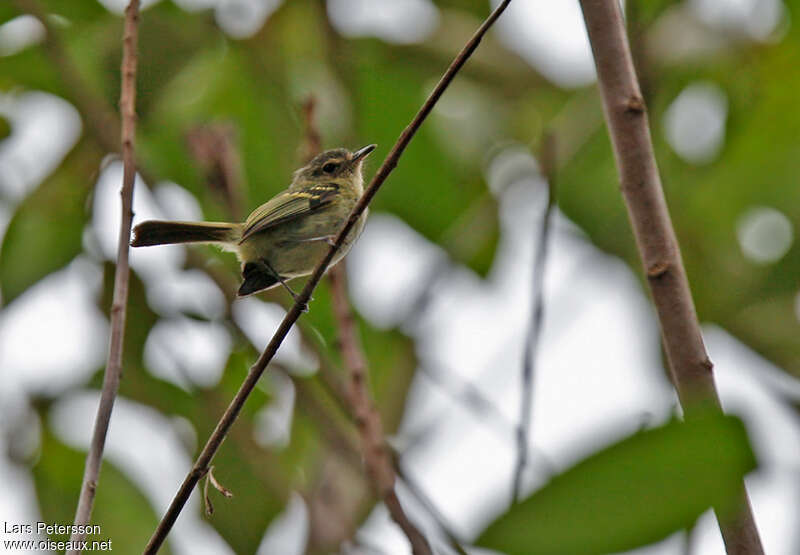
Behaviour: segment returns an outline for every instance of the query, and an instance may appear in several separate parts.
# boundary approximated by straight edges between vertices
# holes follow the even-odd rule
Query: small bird
[[[306,165],[296,171],[288,188],[254,210],[243,223],[146,221],[134,227],[133,247],[181,243],[212,243],[235,252],[242,265],[243,281],[238,291],[238,296],[245,296],[282,284],[295,299],[296,294],[286,283],[289,279],[309,275],[326,254],[363,192],[362,162],[377,146],[372,144],[352,152],[343,148],[328,150],[316,156]],[[365,210],[337,252],[331,264],[335,264],[346,254],[363,229],[367,214]]]

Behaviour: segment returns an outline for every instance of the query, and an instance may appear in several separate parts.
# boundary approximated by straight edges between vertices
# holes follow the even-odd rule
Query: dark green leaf
[[[10,134],[11,130],[10,124],[6,118],[0,116],[0,140],[4,139]]]
[[[685,423],[673,421],[659,428],[638,433],[578,463],[492,523],[476,544],[512,554],[577,555],[623,551],[654,542],[690,525],[711,506],[727,511],[738,500],[743,476],[757,466],[743,426],[736,417],[708,414]]]

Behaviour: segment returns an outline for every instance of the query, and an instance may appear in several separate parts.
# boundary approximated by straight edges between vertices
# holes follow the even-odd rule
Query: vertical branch
[[[242,194],[244,178],[242,170],[241,157],[237,148],[237,128],[231,123],[219,123],[197,126],[189,130],[186,135],[186,141],[189,151],[204,171],[207,184],[211,190],[217,193],[223,198],[234,221],[240,221],[244,216]]]
[[[513,477],[512,494],[512,502],[516,503],[521,499],[523,474],[528,461],[534,380],[534,373],[544,313],[543,289],[551,216],[556,201],[555,188],[555,142],[551,133],[544,133],[540,157],[541,172],[546,181],[546,203],[535,247],[535,252],[532,273],[532,302],[530,319],[524,342],[523,352],[520,419],[517,429],[517,459]]]
[[[302,107],[303,119],[305,125],[304,134],[304,141],[300,148],[300,157],[305,162],[309,161],[322,150],[322,141],[321,136],[315,124],[314,125],[317,101],[314,95],[309,95],[303,103]]]
[[[114,290],[111,312],[111,336],[105,375],[92,438],[86,460],[84,474],[74,524],[80,526],[88,524],[92,510],[105,442],[115,398],[118,390],[122,368],[122,359],[129,277],[128,254],[133,213],[132,208],[134,182],[136,173],[134,155],[135,123],[135,83],[137,64],[137,40],[139,4],[138,0],[131,0],[125,11],[120,107],[122,114],[123,181],[121,195],[122,207]],[[71,539],[74,543],[85,539],[85,534],[73,533]]]
[[[391,455],[386,445],[381,420],[367,389],[367,370],[366,361],[357,335],[355,319],[350,307],[347,292],[345,267],[342,261],[330,270],[330,276],[333,310],[338,329],[340,346],[345,365],[349,370],[350,377],[347,392],[347,398],[354,416],[355,423],[361,437],[363,454],[367,474],[379,496],[384,502],[392,518],[406,534],[415,555],[430,554],[431,548],[424,536],[408,518],[400,503],[395,490],[395,475]]]
[[[580,0],[596,65],[606,121],[613,146],[623,194],[661,326],[662,338],[673,380],[685,413],[690,417],[698,404],[720,406],[712,372],[713,366],[706,351],[675,234],[669,216],[654,155],[645,105],[635,73],[619,4],[616,0]],[[758,554],[763,552],[747,494],[742,483],[741,503],[736,515],[717,515],[728,553]]]
[[[481,25],[452,62],[410,123],[403,131],[356,205],[325,256],[318,264],[301,292],[273,335],[265,349],[250,369],[247,376],[221,418],[183,482],[145,549],[145,553],[155,553],[160,547],[186,503],[192,491],[204,473],[242,409],[247,399],[293,325],[297,321],[328,266],[348,235],[379,189],[396,166],[402,154],[443,93],[478,46],[484,35],[509,4],[511,0],[503,0]]]

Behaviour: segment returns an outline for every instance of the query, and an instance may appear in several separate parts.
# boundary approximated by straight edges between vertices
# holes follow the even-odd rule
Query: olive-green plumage
[[[370,145],[354,152],[343,149],[327,150],[296,171],[290,187],[255,209],[243,223],[145,221],[134,228],[134,238],[131,245],[135,247],[177,243],[216,243],[235,252],[242,264],[243,282],[237,294],[246,295],[283,283],[291,278],[309,275],[327,252],[330,244],[344,224],[363,192],[362,161],[376,146]],[[361,232],[366,219],[365,210],[330,264],[341,259]]]

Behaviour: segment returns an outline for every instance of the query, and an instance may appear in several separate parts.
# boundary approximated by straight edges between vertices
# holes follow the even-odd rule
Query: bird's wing
[[[253,235],[288,221],[296,219],[318,210],[331,202],[338,191],[339,187],[335,183],[314,185],[282,192],[252,212],[246,220],[240,243]]]

